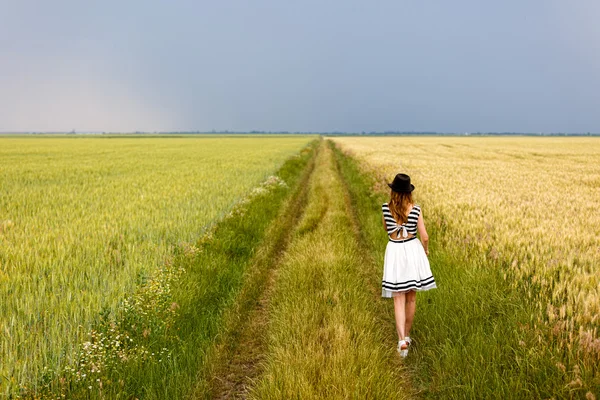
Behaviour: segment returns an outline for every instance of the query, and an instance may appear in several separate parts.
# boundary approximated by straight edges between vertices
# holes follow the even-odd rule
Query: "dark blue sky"
[[[597,0],[565,1],[544,0],[492,1],[471,0],[405,1],[302,0],[297,2],[256,0],[184,1],[57,1],[0,0],[0,131],[78,130],[111,131],[231,130],[346,131],[422,130],[445,132],[506,131],[533,132],[600,132],[600,4]]]

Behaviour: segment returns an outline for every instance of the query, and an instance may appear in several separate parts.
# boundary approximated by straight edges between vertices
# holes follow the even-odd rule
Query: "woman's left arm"
[[[420,239],[421,242],[425,251],[426,255],[429,255],[428,248],[428,243],[429,239],[425,226],[422,214],[422,211],[419,215],[417,223],[417,227]]]

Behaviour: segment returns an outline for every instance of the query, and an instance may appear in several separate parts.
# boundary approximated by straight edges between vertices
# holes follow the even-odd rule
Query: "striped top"
[[[398,237],[407,238],[409,233],[416,237],[417,231],[417,226],[418,218],[420,214],[421,210],[420,206],[414,204],[408,215],[408,219],[406,223],[402,224],[398,224],[391,213],[389,209],[388,203],[383,203],[382,208],[383,215],[385,222],[387,231],[391,241],[397,241],[391,238],[391,236],[394,232],[398,232]],[[398,241],[402,241],[401,239],[397,239]]]

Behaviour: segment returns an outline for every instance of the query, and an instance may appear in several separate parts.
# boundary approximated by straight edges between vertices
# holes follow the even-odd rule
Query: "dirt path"
[[[362,265],[374,261],[363,255],[360,232],[346,185],[328,145],[322,141],[312,168],[308,169],[302,183],[270,230],[263,246],[258,253],[239,298],[226,317],[226,328],[215,347],[208,376],[201,377],[195,397],[223,399],[238,398],[287,398],[291,396],[306,398],[345,398],[349,396],[407,398],[412,392],[402,380],[404,371],[393,350],[394,340],[387,340],[388,331],[381,322],[385,319],[385,305],[375,299],[376,286]]]

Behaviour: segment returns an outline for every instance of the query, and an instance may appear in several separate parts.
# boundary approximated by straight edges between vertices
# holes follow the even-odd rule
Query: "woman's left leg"
[[[414,318],[415,313],[416,309],[416,291],[413,290],[406,293],[405,298],[405,333],[406,337],[410,337],[410,332]]]
[[[394,305],[396,328],[399,340],[403,340],[407,334],[405,330],[406,324],[406,316],[405,312],[406,308],[405,304],[406,294],[405,292],[399,292],[393,294]]]

